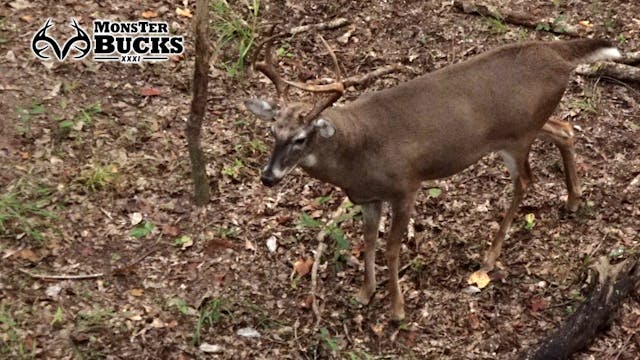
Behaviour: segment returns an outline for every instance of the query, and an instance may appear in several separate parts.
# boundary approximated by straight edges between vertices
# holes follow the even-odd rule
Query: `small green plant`
[[[155,225],[148,221],[144,220],[138,224],[130,231],[130,235],[136,238],[141,238],[145,237],[151,233],[155,229]]]
[[[21,121],[21,123],[16,126],[16,132],[25,136],[31,134],[31,121],[33,117],[43,114],[45,111],[43,105],[34,102],[28,109],[26,108],[20,107],[16,110]]]
[[[182,235],[174,240],[174,245],[178,247],[181,247],[186,244],[193,241],[192,240],[191,237],[186,235]]]
[[[16,236],[21,236],[26,235],[39,242],[45,241],[41,231],[49,226],[49,221],[56,218],[55,213],[48,209],[51,204],[51,198],[54,189],[22,179],[7,187],[4,193],[0,195],[0,234]]]
[[[536,222],[535,214],[531,213],[529,213],[525,215],[525,221],[524,228],[527,230],[531,230],[535,226]]]
[[[340,350],[340,346],[338,340],[332,337],[329,333],[326,327],[321,327],[319,337],[325,349],[333,353],[338,353]]]
[[[235,50],[236,54],[233,59],[227,60],[222,59],[222,65],[227,71],[230,77],[234,77],[243,73],[244,68],[247,56],[254,44],[257,35],[256,31],[260,8],[260,0],[252,0],[247,6],[247,10],[236,10],[229,5],[226,0],[214,0],[211,4],[214,20],[212,25],[214,34],[217,39],[217,46],[214,57],[218,57],[223,51],[228,49]]]
[[[174,307],[183,315],[188,315],[189,313],[189,307],[185,299],[179,298],[175,298],[170,301],[170,306]]]
[[[17,323],[9,308],[8,308],[3,301],[0,305],[0,357],[4,358],[29,359],[35,358],[35,341],[31,349],[28,349],[22,338],[22,332]]]
[[[234,227],[230,228],[222,226],[218,226],[217,228],[216,226],[216,231],[219,235],[221,237],[224,239],[229,238],[236,238],[238,234],[238,229]]]
[[[303,211],[297,223],[298,228],[307,228],[318,229],[326,233],[328,237],[334,241],[333,263],[336,271],[340,271],[345,263],[346,263],[349,246],[349,242],[344,233],[340,227],[340,224],[347,220],[351,219],[360,211],[360,207],[354,207],[353,203],[348,202],[344,205],[341,205],[350,210],[348,211],[333,222],[328,224],[325,224],[320,221],[314,219]]]
[[[94,192],[108,188],[113,185],[119,176],[118,168],[115,164],[101,166],[103,165],[90,164],[81,172],[80,179],[88,190]]]
[[[199,346],[201,338],[201,332],[205,326],[213,327],[217,323],[219,322],[226,312],[226,301],[219,298],[214,299],[210,300],[205,304],[201,308],[199,316],[194,333],[194,344]]]
[[[625,34],[621,34],[616,37],[617,41],[621,44],[625,44],[623,43],[627,42],[627,38],[626,38]]]
[[[65,319],[64,314],[62,307],[58,306],[51,322],[52,327],[53,326],[58,323],[62,323],[64,320]]]
[[[223,168],[222,173],[226,175],[235,179],[239,178],[242,172],[242,170],[245,166],[242,160],[236,158],[234,161],[233,165],[228,165]]]
[[[92,104],[81,110],[77,117],[77,120],[81,121],[85,124],[87,125],[91,125],[92,124],[94,115],[98,114],[102,111],[100,102],[96,102]]]
[[[569,107],[583,111],[593,114],[598,114],[598,106],[600,95],[597,90],[593,90],[585,89],[582,95],[582,99],[577,99],[569,103]]]
[[[486,17],[485,19],[488,25],[488,27],[491,33],[495,35],[501,35],[506,33],[510,30],[508,28],[502,20],[502,19],[491,17]]]
[[[436,198],[440,196],[442,192],[443,191],[439,188],[430,188],[428,191],[428,195],[433,198]]]
[[[252,152],[260,154],[264,154],[268,152],[268,149],[264,142],[258,139],[249,142],[249,145]]]
[[[80,312],[76,315],[75,320],[77,325],[83,328],[90,328],[96,326],[104,326],[106,322],[113,318],[115,315],[114,311],[107,309],[105,309],[97,305],[89,310]]]

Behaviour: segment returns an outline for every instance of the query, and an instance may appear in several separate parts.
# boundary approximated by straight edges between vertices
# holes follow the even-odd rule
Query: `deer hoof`
[[[370,290],[364,287],[363,287],[359,289],[360,290],[356,293],[355,298],[356,300],[363,305],[367,305],[369,304],[374,292],[373,290]]]
[[[567,210],[572,213],[574,213],[579,209],[580,205],[580,200],[578,199],[569,199],[569,200],[567,203]]]
[[[395,323],[399,323],[403,321],[405,317],[404,307],[400,307],[399,309],[393,309],[391,315],[391,321]]]

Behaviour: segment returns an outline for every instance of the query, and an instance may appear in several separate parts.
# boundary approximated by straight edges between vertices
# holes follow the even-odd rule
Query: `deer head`
[[[320,38],[332,57],[336,69],[337,79],[334,83],[322,85],[313,85],[291,81],[281,78],[273,65],[273,57],[271,52],[273,38],[267,39],[265,49],[266,57],[265,61],[254,64],[254,68],[269,78],[275,85],[279,100],[275,102],[263,99],[250,99],[245,102],[247,109],[263,120],[274,120],[271,131],[275,139],[275,145],[269,162],[263,169],[261,177],[262,183],[267,186],[275,185],[301,162],[306,158],[318,136],[327,138],[332,136],[335,130],[329,121],[319,117],[323,110],[329,107],[343,95],[344,85],[341,81],[340,69],[335,55],[324,39]],[[329,93],[327,97],[312,104],[307,102],[288,102],[286,92],[290,86],[314,93]],[[257,50],[259,53],[261,45]]]

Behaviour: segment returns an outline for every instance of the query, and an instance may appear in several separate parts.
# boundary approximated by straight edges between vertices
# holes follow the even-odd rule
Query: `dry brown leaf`
[[[21,20],[26,22],[29,23],[33,20],[33,16],[31,15],[25,15],[20,17]]]
[[[256,248],[252,241],[251,241],[247,239],[245,241],[245,249],[253,251],[256,251]]]
[[[136,288],[129,290],[129,294],[135,297],[139,297],[143,295],[144,294],[144,290],[142,289]]]
[[[469,325],[474,330],[479,328],[481,324],[476,313],[469,313],[468,317]]]
[[[301,277],[302,277],[310,273],[312,266],[314,262],[313,258],[310,257],[305,260],[303,259],[298,259],[294,264],[294,269],[297,274]]]
[[[536,313],[541,311],[545,309],[547,307],[548,303],[544,298],[533,297],[530,302],[530,307],[532,312]]]
[[[485,270],[478,270],[469,276],[467,283],[470,285],[476,284],[478,288],[482,289],[483,288],[484,288],[489,284],[491,280],[488,274]]]
[[[140,90],[140,94],[143,96],[157,96],[161,95],[161,91],[158,89],[153,87],[149,87],[147,88],[143,88]]]
[[[150,11],[146,11],[142,12],[141,16],[146,19],[154,18],[158,17],[158,14],[156,12],[149,10]]]
[[[22,258],[22,259],[31,261],[32,262],[36,262],[42,258],[39,256],[33,251],[29,249],[23,249],[25,250],[21,250],[18,254],[18,257]]]
[[[192,18],[192,14],[190,10],[187,8],[183,9],[178,7],[177,9],[176,7],[176,14],[180,16],[185,17]]]
[[[162,233],[166,235],[174,237],[179,235],[180,233],[180,228],[176,225],[175,225],[166,224],[162,226]]]

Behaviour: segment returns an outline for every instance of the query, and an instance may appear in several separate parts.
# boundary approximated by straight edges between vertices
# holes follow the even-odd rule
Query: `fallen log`
[[[566,359],[572,354],[590,344],[599,332],[610,326],[621,303],[638,284],[640,277],[640,267],[637,259],[630,259],[618,264],[611,265],[607,257],[603,255],[595,265],[590,275],[590,286],[591,290],[589,298],[579,306],[573,315],[559,328],[542,341],[534,353],[525,358],[533,360],[543,360]]]
[[[516,11],[506,8],[497,8],[483,4],[464,0],[455,0],[453,4],[455,8],[467,14],[473,14],[492,18],[503,22],[536,30],[542,30],[557,34],[567,35],[576,37],[581,36],[577,27],[568,24],[558,18],[550,20],[541,19],[537,19],[526,13]]]
[[[580,75],[592,77],[608,77],[623,81],[627,81],[640,82],[640,68],[633,66],[620,63],[608,62],[597,62],[592,64],[584,64],[580,65],[576,68],[575,72]]]

